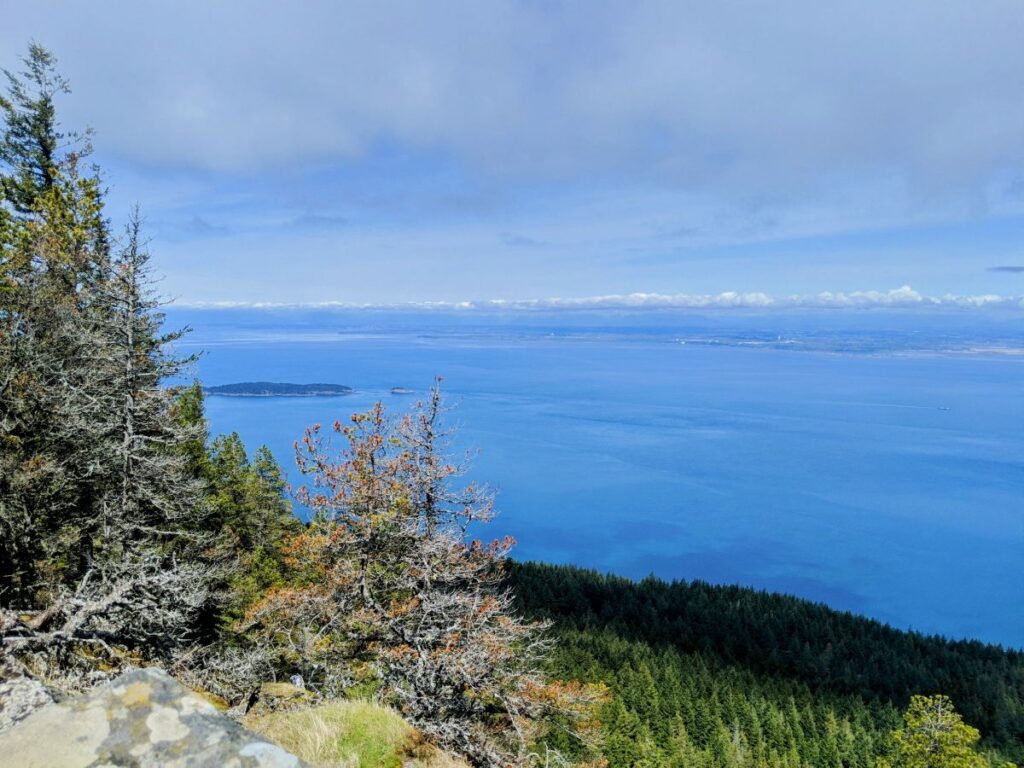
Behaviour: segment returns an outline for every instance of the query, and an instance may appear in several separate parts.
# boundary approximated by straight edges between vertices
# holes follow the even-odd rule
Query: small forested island
[[[242,382],[203,388],[205,393],[211,395],[243,397],[301,397],[338,396],[351,394],[354,390],[348,386],[335,384],[317,383],[305,384],[266,382]]]

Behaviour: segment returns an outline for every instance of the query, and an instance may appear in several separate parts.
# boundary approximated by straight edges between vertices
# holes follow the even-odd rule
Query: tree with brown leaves
[[[296,575],[295,585],[274,590],[248,613],[249,629],[276,658],[282,673],[293,670],[324,695],[337,695],[356,685],[371,683],[380,699],[397,707],[407,718],[441,746],[463,755],[478,766],[519,765],[531,761],[529,749],[555,722],[583,736],[592,705],[602,698],[602,690],[578,684],[546,683],[540,671],[548,645],[544,623],[524,621],[513,612],[511,595],[503,588],[503,564],[513,541],[507,538],[486,543],[469,539],[471,529],[494,518],[493,496],[485,487],[457,482],[464,468],[444,458],[450,435],[440,426],[443,409],[440,390],[435,387],[429,400],[401,419],[391,420],[381,404],[329,429],[314,424],[296,446],[299,467],[313,482],[298,492],[298,499],[313,512],[309,528],[289,542],[289,558]],[[332,437],[344,442],[340,453],[333,450]]]

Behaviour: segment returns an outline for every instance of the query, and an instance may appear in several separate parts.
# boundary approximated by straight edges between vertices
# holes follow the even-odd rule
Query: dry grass
[[[372,703],[359,701],[338,701],[310,709],[284,711],[246,718],[243,725],[274,742],[318,768],[399,768],[404,765],[415,765],[421,768],[465,768],[465,764],[423,742],[414,729],[392,710]]]

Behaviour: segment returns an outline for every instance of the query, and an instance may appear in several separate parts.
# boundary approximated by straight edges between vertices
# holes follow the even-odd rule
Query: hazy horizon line
[[[680,309],[873,309],[877,308],[900,309],[948,308],[969,310],[986,309],[1024,309],[1024,296],[989,294],[927,296],[904,284],[899,288],[886,291],[823,292],[800,295],[773,295],[762,292],[727,291],[715,294],[668,294],[641,292],[599,295],[586,297],[551,297],[539,299],[482,299],[458,301],[356,302],[336,301],[300,302],[250,301],[227,300],[217,301],[171,301],[167,306],[183,309],[246,309],[287,310],[336,309],[340,310],[519,311]]]

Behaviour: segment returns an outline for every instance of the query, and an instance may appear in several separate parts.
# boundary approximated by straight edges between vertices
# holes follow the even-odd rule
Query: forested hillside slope
[[[616,698],[604,725],[611,765],[631,765],[648,750],[657,764],[666,764],[689,748],[708,751],[712,765],[759,765],[755,758],[765,757],[768,765],[822,765],[869,766],[888,749],[888,735],[898,722],[898,714],[915,694],[947,694],[968,723],[980,729],[985,745],[1019,761],[1024,748],[1024,654],[976,642],[957,642],[895,630],[878,622],[795,598],[738,587],[648,579],[638,582],[568,566],[519,563],[510,566],[510,583],[525,614],[552,619],[558,639],[555,665],[559,674],[607,682]],[[678,765],[700,765],[693,756]]]

